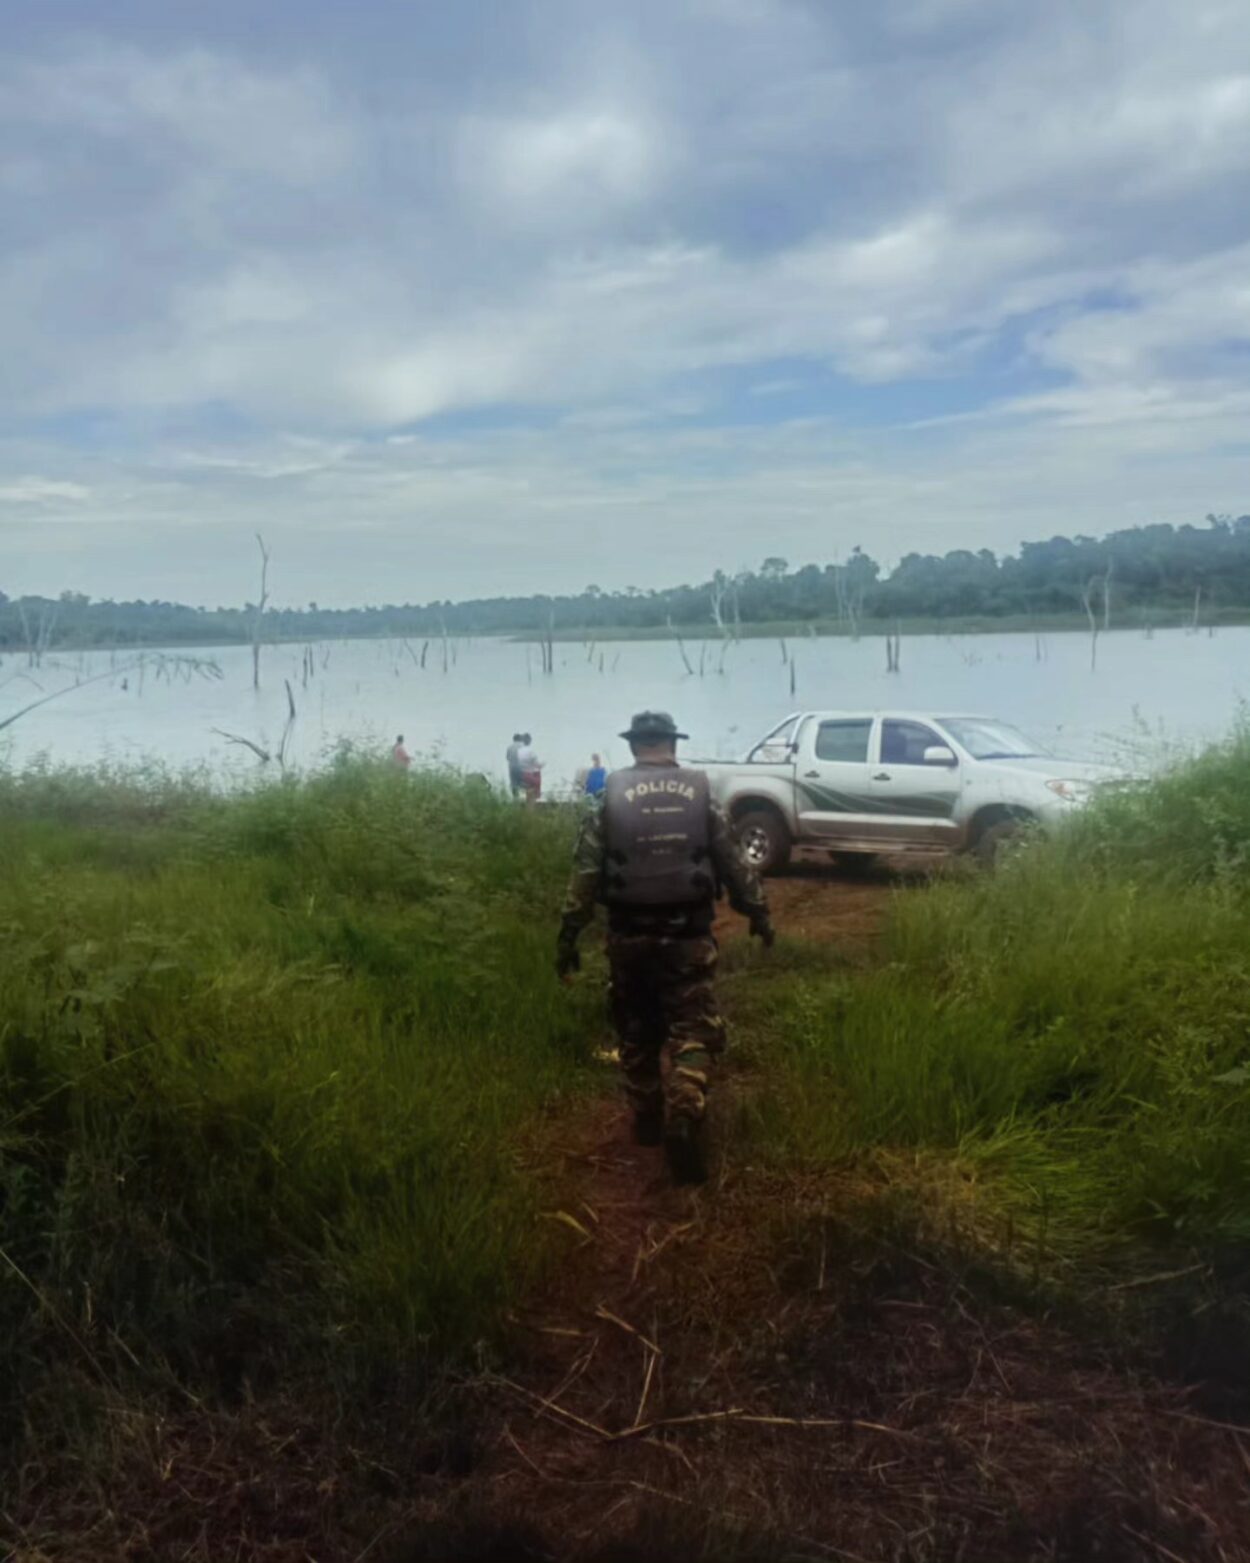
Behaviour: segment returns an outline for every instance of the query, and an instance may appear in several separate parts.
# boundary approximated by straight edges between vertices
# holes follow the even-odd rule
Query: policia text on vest
[[[702,902],[716,895],[717,881],[709,859],[709,782],[704,772],[683,770],[669,776],[653,767],[632,767],[609,776],[604,805],[606,845],[602,899],[610,906],[669,906]]]

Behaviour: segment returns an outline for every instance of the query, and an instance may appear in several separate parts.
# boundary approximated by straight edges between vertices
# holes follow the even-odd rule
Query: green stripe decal
[[[951,818],[955,800],[949,796],[920,794],[883,796],[876,794],[866,795],[843,792],[824,786],[803,782],[797,784],[811,809],[825,813],[870,814],[885,816],[909,816],[921,818]]]

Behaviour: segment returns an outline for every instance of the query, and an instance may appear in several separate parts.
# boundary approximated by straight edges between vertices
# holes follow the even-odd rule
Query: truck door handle
[[[812,770],[805,773],[805,779],[819,779],[821,772],[814,770]]]
[[[872,779],[875,781],[887,781],[891,779],[890,773],[882,771],[875,774]]]

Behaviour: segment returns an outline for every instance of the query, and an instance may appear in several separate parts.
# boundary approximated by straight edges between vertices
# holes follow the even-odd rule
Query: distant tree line
[[[987,549],[932,555],[910,553],[888,574],[860,547],[838,563],[791,568],[786,560],[772,556],[756,570],[716,572],[710,581],[660,590],[604,590],[593,584],[577,595],[512,597],[352,608],[267,608],[263,620],[266,640],[304,640],[374,636],[422,638],[498,633],[537,634],[678,628],[732,634],[741,626],[782,620],[839,625],[854,630],[876,621],[1082,614],[1093,597],[1106,624],[1130,622],[1146,610],[1250,611],[1250,517],[1208,516],[1204,525],[1153,525],[1120,530],[1100,539],[1080,535],[1024,544],[1017,555],[1000,558]],[[213,645],[250,642],[257,619],[257,606],[205,608],[160,601],[98,601],[68,590],[58,598],[0,596],[0,652],[139,646]]]

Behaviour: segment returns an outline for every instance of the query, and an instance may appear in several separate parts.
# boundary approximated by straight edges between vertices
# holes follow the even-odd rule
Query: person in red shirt
[[[411,766],[411,758],[404,745],[404,737],[401,733],[397,738],[392,753],[392,760],[398,767],[405,770]]]

